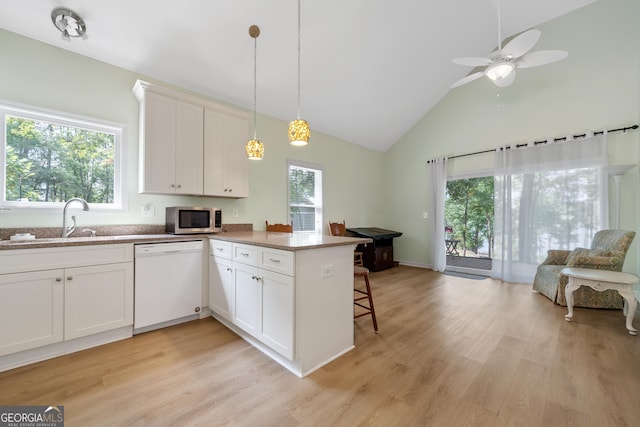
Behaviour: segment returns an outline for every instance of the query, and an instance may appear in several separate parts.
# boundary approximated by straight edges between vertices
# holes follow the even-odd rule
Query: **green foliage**
[[[293,224],[294,231],[314,231],[316,224],[316,211],[315,206],[316,202],[316,179],[317,175],[315,170],[294,166],[290,166],[289,171],[289,182],[290,218]]]
[[[447,197],[445,203],[445,217],[447,225],[451,226],[453,231],[448,238],[461,241],[462,255],[466,255],[466,251],[470,250],[477,253],[479,248],[488,243],[490,258],[493,241],[493,226],[494,206],[493,202],[494,192],[494,184],[493,177],[484,177],[480,178],[454,180],[447,182]]]
[[[91,203],[112,203],[114,199],[114,181],[115,135],[86,129],[10,116],[6,117],[6,201],[16,201],[27,198],[30,202],[61,202],[74,197],[80,197]]]

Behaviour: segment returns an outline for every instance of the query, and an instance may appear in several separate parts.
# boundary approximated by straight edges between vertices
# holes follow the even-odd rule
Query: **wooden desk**
[[[573,292],[582,286],[587,286],[599,292],[611,289],[618,291],[624,300],[624,306],[623,313],[626,318],[626,327],[630,335],[637,335],[637,330],[632,325],[637,305],[637,301],[633,294],[633,285],[637,285],[640,281],[638,277],[633,274],[613,271],[579,268],[563,268],[562,273],[569,277],[569,282],[565,288],[565,297],[567,302],[568,312],[564,319],[571,322],[573,315]]]
[[[363,228],[347,228],[348,232],[359,237],[371,238],[374,244],[358,245],[356,250],[363,253],[363,261],[365,267],[374,272],[390,268],[395,265],[393,251],[393,238],[400,237],[403,233],[395,231],[372,227],[367,227]]]

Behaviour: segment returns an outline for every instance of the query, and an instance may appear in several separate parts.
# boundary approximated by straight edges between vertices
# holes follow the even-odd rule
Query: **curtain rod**
[[[447,159],[452,159],[475,155],[480,154],[488,153],[497,151],[495,149],[490,149],[448,157]],[[620,132],[618,131],[624,132],[637,129],[639,127],[636,123],[635,125],[609,130],[607,130],[607,133]],[[573,135],[573,139],[586,137],[588,135],[585,133],[581,134]],[[567,137],[553,138],[554,142],[566,141]],[[548,140],[543,140],[539,141],[534,141],[533,144],[536,145],[540,144],[544,144],[548,142]],[[526,142],[521,144],[516,144],[515,147],[518,148],[523,147],[528,145]],[[595,135],[599,135],[604,133],[604,131],[598,131],[593,133]],[[428,164],[432,162],[430,159],[427,163]]]

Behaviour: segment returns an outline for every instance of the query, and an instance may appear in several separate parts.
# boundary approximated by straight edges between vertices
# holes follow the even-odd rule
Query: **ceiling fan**
[[[486,76],[497,86],[506,87],[513,83],[516,75],[515,68],[529,68],[560,61],[568,56],[568,52],[560,50],[546,50],[529,52],[537,42],[541,34],[540,30],[532,29],[524,32],[516,36],[503,47],[501,33],[501,0],[498,5],[498,48],[485,58],[479,57],[464,57],[453,59],[453,63],[466,66],[481,67],[487,67],[483,70],[473,73],[452,84],[449,88],[454,88]]]

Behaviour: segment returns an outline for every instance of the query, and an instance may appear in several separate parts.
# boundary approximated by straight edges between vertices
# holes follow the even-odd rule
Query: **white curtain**
[[[605,132],[599,136],[588,135],[584,138],[562,142],[549,141],[543,145],[528,144],[525,148],[505,147],[497,150],[495,155],[494,250],[492,276],[503,280],[524,283],[532,283],[537,267],[546,257],[548,249],[572,249],[576,247],[590,247],[593,235],[599,230],[608,227],[608,187],[606,169],[608,160],[606,136]]]
[[[446,267],[445,236],[445,218],[444,214],[447,177],[447,157],[442,157],[431,160],[428,165],[430,179],[430,184],[431,202],[428,207],[430,231],[429,235],[431,238],[430,242],[431,258],[430,263],[434,271],[444,271]]]

